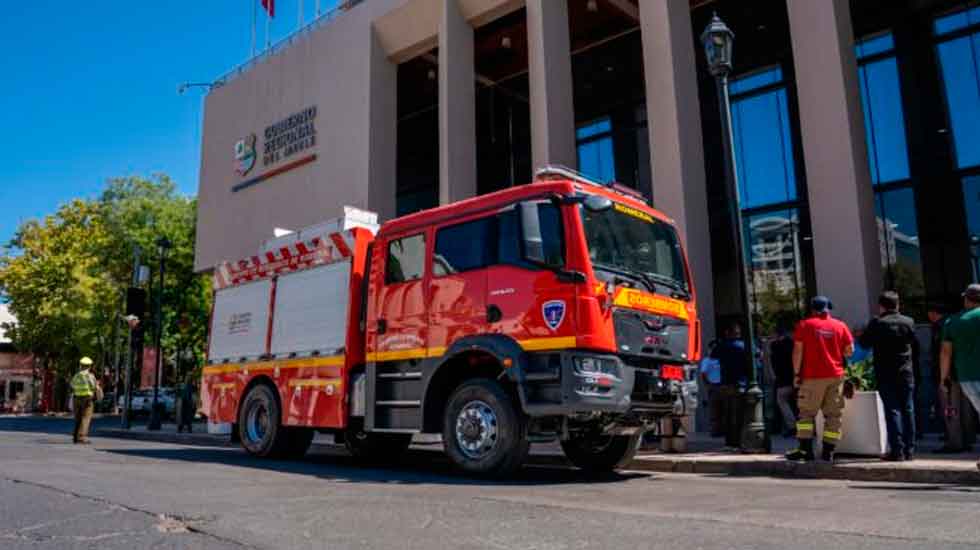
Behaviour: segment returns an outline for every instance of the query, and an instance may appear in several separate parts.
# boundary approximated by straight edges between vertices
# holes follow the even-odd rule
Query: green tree
[[[196,214],[196,199],[180,195],[171,179],[163,174],[151,178],[131,177],[110,180],[97,200],[74,200],[42,220],[25,222],[0,255],[0,292],[19,322],[9,332],[16,347],[34,354],[61,379],[73,372],[79,356],[89,355],[107,367],[118,340],[111,338],[119,327],[126,287],[131,284],[133,252],[137,246],[143,251],[142,263],[151,266],[155,278],[159,259],[156,242],[164,236],[173,244],[167,253],[163,309],[163,353],[171,368],[180,351],[186,357],[183,372],[199,366],[203,359],[210,302],[210,278],[193,273]],[[158,299],[156,280],[150,287],[150,305]],[[151,338],[153,326],[147,321],[147,339]]]
[[[0,291],[9,303],[10,311],[18,320],[17,325],[5,327],[15,345],[20,349],[34,354],[44,366],[62,378],[73,372],[79,358],[83,355],[102,357],[109,342],[103,329],[110,322],[119,303],[113,282],[100,259],[99,252],[110,239],[97,206],[90,202],[74,200],[40,221],[28,221],[21,226],[0,258]]]
[[[163,347],[165,360],[176,366],[178,354],[183,353],[194,356],[189,365],[182,365],[181,373],[202,364],[211,296],[210,278],[196,274],[193,270],[196,217],[196,199],[180,195],[171,179],[165,175],[157,175],[150,179],[136,177],[118,178],[109,181],[99,200],[106,227],[115,237],[109,241],[103,257],[109,258],[115,278],[123,282],[121,289],[131,277],[134,247],[142,249],[142,263],[149,265],[154,280],[150,286],[148,313],[152,314],[157,299],[159,255],[157,241],[163,236],[172,244],[166,255],[163,300]]]

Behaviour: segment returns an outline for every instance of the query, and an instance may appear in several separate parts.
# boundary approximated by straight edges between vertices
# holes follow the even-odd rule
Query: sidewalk
[[[919,451],[914,460],[907,462],[885,462],[873,457],[856,457],[842,456],[833,464],[803,464],[788,462],[783,459],[783,454],[796,446],[796,439],[773,437],[773,454],[743,454],[736,452],[723,452],[721,439],[712,439],[703,434],[695,434],[689,438],[688,452],[683,454],[666,454],[655,450],[641,451],[631,466],[632,469],[663,472],[827,479],[838,479],[856,481],[878,481],[980,485],[980,472],[977,468],[980,451],[953,455],[938,455],[931,452],[942,444],[934,435],[920,440]]]
[[[858,481],[980,485],[980,474],[976,466],[980,451],[955,455],[935,455],[930,451],[941,444],[934,436],[923,440],[920,446],[922,450],[914,461],[894,463],[867,457],[842,457],[834,464],[802,464],[786,462],[782,457],[784,452],[795,446],[795,440],[780,438],[773,439],[773,454],[743,454],[736,452],[722,452],[722,440],[709,438],[703,434],[695,434],[689,438],[688,452],[683,454],[662,453],[655,449],[643,449],[627,469],[642,471],[697,474],[843,480]],[[94,431],[96,436],[168,442],[189,445],[222,446],[236,446],[225,436],[206,434],[206,424],[195,424],[193,433],[177,434],[174,424],[164,424],[163,429],[157,432],[146,431],[145,423],[136,424],[128,431],[115,427],[103,427]],[[558,444],[533,445],[529,464],[568,466]],[[438,436],[424,436],[416,439],[413,447],[420,451],[442,451]],[[337,452],[331,436],[318,434],[314,441],[314,449],[321,452]]]

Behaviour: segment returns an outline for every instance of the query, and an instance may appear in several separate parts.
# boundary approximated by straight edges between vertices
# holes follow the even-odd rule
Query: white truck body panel
[[[264,354],[269,320],[269,304],[271,293],[271,279],[265,279],[218,290],[215,294],[208,359],[212,362],[221,362],[226,360],[234,362],[255,359]]]
[[[307,356],[317,352],[322,355],[332,355],[345,346],[350,292],[351,261],[347,260],[281,275],[277,283],[273,319],[273,327],[270,353],[276,358],[292,354]]]

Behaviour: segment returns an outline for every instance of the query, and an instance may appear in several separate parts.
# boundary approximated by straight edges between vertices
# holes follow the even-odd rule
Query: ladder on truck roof
[[[213,288],[217,290],[279,274],[348,259],[354,248],[354,237],[351,230],[357,228],[367,229],[373,234],[378,231],[377,214],[345,205],[343,216],[322,222],[283,236],[262,241],[257,254],[234,262],[226,261],[220,263],[214,270]]]

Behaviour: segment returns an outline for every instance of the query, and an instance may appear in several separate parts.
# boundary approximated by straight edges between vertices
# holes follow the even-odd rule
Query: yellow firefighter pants
[[[820,379],[807,379],[803,380],[798,393],[798,399],[799,417],[797,423],[797,437],[801,440],[809,440],[815,437],[815,418],[822,410],[824,417],[824,430],[822,435],[825,443],[836,445],[841,438],[842,415],[845,404],[845,400],[843,396],[843,378],[824,378]]]

